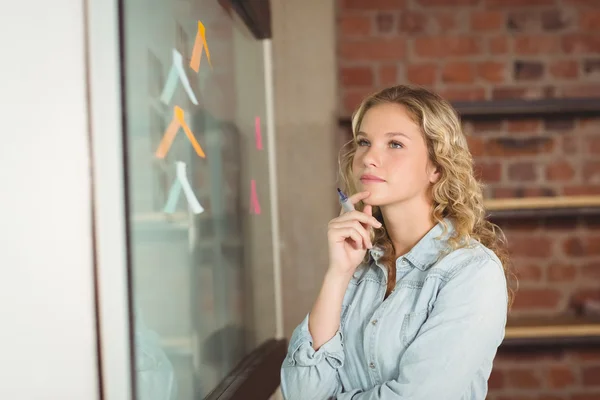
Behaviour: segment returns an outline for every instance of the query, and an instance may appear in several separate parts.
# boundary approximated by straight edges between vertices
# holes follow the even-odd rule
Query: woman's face
[[[438,179],[439,174],[429,161],[426,143],[418,125],[413,120],[405,107],[398,104],[387,103],[375,106],[368,110],[364,116],[360,129],[356,136],[357,148],[352,164],[353,175],[357,188],[371,193],[365,203],[375,206],[383,206],[406,203],[428,199],[428,187]]]

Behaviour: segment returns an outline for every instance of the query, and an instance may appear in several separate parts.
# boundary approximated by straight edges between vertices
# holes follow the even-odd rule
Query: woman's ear
[[[429,176],[429,180],[431,184],[433,184],[437,182],[440,178],[441,174],[440,172],[440,168],[434,165],[430,165],[429,172],[428,170]]]

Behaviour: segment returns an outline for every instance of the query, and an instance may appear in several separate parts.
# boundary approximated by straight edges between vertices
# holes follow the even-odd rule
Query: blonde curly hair
[[[505,237],[500,228],[486,219],[481,185],[474,176],[473,160],[457,114],[451,105],[440,96],[423,88],[403,85],[398,85],[384,89],[365,98],[352,116],[352,127],[353,139],[343,147],[339,157],[340,176],[346,191],[353,195],[357,190],[352,174],[353,159],[357,149],[356,135],[367,111],[376,105],[389,103],[402,105],[406,108],[420,127],[426,143],[430,160],[439,169],[440,177],[430,188],[433,201],[432,218],[447,230],[444,218],[450,218],[454,227],[454,233],[448,240],[451,250],[467,246],[471,239],[475,239],[495,253],[501,261],[507,280],[512,276]],[[379,260],[388,270],[388,282],[386,297],[394,289],[396,272],[395,267],[395,252],[393,244],[385,229],[385,222],[378,207],[373,207],[373,214],[384,226],[372,233],[373,244],[383,250],[384,254]],[[514,291],[508,286],[509,305],[513,303]],[[357,208],[362,209],[365,204],[359,204]]]

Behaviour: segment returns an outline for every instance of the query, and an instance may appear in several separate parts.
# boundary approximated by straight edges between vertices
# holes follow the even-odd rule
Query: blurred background
[[[350,116],[360,100],[371,92],[395,84],[416,84],[432,89],[451,101],[461,116],[478,175],[484,184],[489,217],[506,231],[519,289],[489,383],[489,400],[600,400],[600,0],[89,0],[85,2],[32,0],[26,4],[13,3],[0,18],[0,42],[13,56],[2,64],[4,143],[0,148],[2,195],[2,301],[3,329],[0,335],[5,362],[0,397],[15,399],[278,399],[279,370],[291,332],[311,308],[327,266],[326,226],[337,213],[337,153],[351,137]]]

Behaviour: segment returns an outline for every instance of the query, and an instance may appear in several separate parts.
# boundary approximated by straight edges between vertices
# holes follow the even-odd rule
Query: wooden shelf
[[[473,101],[460,101],[452,102],[453,106],[460,115],[462,119],[500,119],[509,118],[513,119],[522,118],[547,118],[549,119],[558,118],[596,116],[600,116],[600,98],[564,98],[562,99],[549,99],[529,100],[519,99],[497,100]],[[346,116],[339,117],[339,126],[351,127],[351,116]]]
[[[596,345],[600,346],[600,317],[590,317],[563,316],[559,317],[532,318],[522,319],[509,319],[506,329],[503,347],[557,346],[582,345]]]

